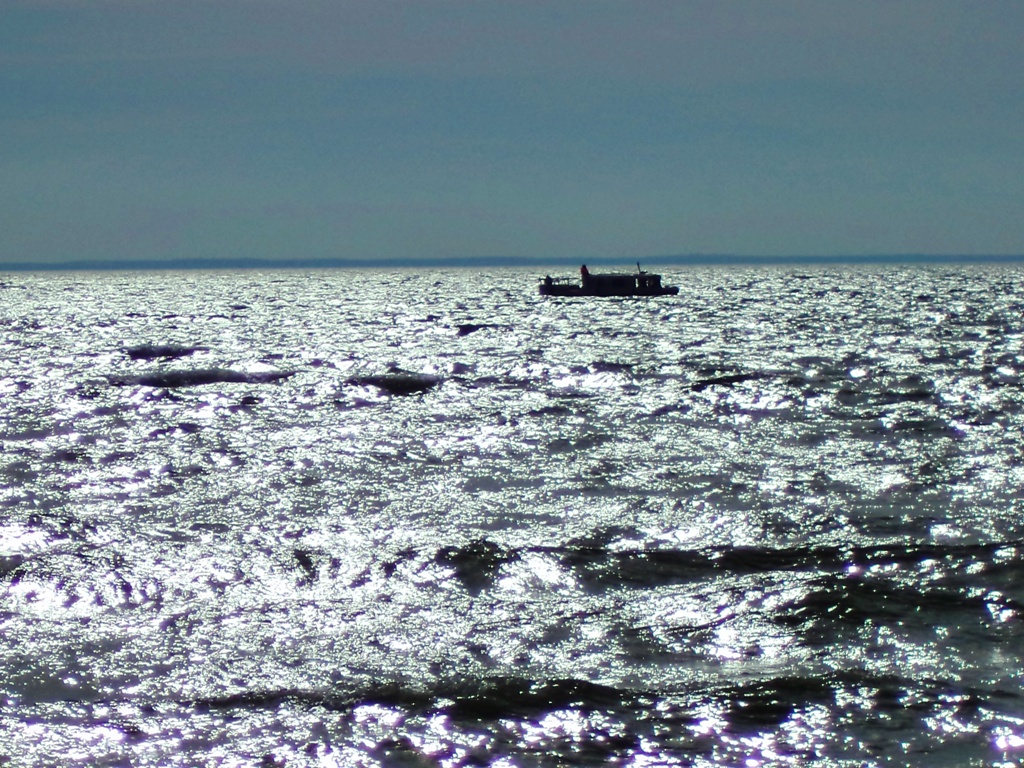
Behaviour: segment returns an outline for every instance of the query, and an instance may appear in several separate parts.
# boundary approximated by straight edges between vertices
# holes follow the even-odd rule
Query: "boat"
[[[680,291],[677,286],[661,285],[661,275],[645,272],[637,262],[637,273],[617,273],[591,274],[585,265],[581,265],[579,282],[573,278],[545,276],[540,282],[539,293],[545,296],[650,296],[676,295]]]

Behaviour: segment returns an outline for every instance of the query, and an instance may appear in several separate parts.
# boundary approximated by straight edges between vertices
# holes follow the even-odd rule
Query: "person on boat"
[[[584,287],[586,287],[589,281],[590,275],[586,265],[584,263],[580,269],[581,278],[581,282]]]

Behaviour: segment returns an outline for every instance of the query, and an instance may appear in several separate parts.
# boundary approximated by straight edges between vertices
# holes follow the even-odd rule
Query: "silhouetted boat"
[[[650,296],[677,295],[679,290],[677,286],[661,285],[661,275],[644,272],[637,263],[637,273],[617,273],[595,274],[590,273],[585,265],[581,266],[579,282],[572,278],[554,278],[547,276],[540,281],[539,289],[540,295],[551,296]]]

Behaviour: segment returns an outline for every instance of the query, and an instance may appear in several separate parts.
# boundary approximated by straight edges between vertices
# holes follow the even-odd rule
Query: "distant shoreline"
[[[599,266],[618,266],[637,263],[635,258],[578,256],[571,258],[516,257],[369,259],[259,259],[213,258],[152,260],[91,260],[44,263],[18,262],[0,263],[0,272],[131,271],[351,269],[526,268],[541,269],[574,268],[583,263]],[[647,255],[638,259],[642,266],[824,266],[960,264],[1002,264],[1024,262],[1024,255],[956,255],[910,254],[814,256],[761,256],[718,254]]]

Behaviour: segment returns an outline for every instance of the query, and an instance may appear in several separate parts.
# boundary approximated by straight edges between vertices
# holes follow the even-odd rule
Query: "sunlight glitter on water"
[[[870,272],[695,270],[673,301],[548,301],[521,289],[525,273],[508,272],[481,289],[445,274],[24,276],[7,288],[0,352],[17,373],[3,378],[0,555],[7,646],[0,655],[0,688],[19,708],[1,713],[0,730],[39,764],[247,764],[283,760],[292,765],[621,763],[643,765],[934,763],[941,748],[972,762],[1014,760],[1021,708],[1011,692],[1023,667],[1019,642],[1020,440],[1018,317],[1024,301],[1004,272],[902,270],[886,276],[884,297]],[[411,396],[360,383],[409,373],[440,378]],[[957,292],[959,299],[917,307],[916,296]],[[994,316],[1009,332],[987,333]]]

